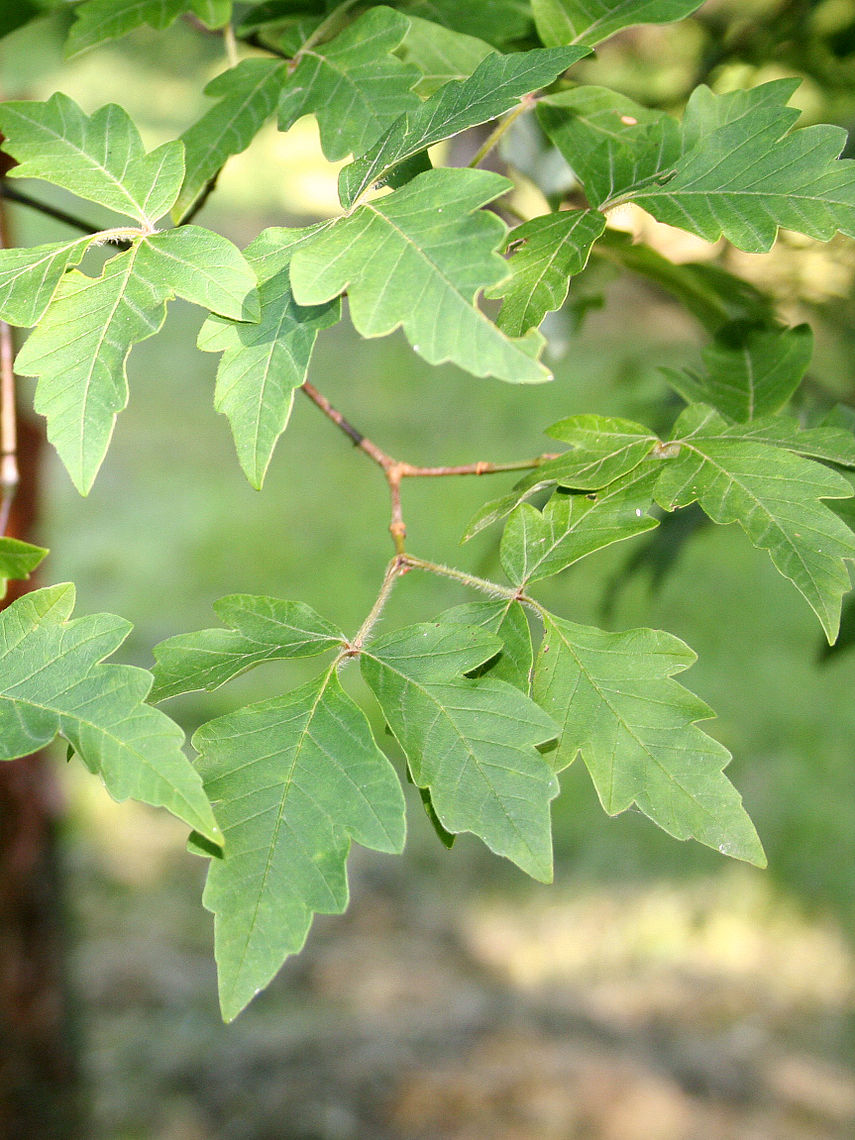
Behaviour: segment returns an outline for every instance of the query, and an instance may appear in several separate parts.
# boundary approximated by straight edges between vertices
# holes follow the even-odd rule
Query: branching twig
[[[392,512],[389,530],[392,535],[397,555],[405,555],[406,528],[402,513],[400,487],[402,479],[410,477],[432,477],[460,475],[480,475],[533,469],[556,457],[556,453],[546,453],[531,459],[506,463],[496,463],[483,461],[462,465],[424,467],[397,460],[379,447],[357,429],[307,380],[302,386],[302,390],[323,413],[362,451],[383,470],[390,490]]]
[[[71,214],[63,210],[33,198],[25,192],[15,189],[4,183],[0,185],[0,197],[35,210],[45,216],[50,217],[79,231],[88,234],[94,234],[100,232],[103,227]],[[124,243],[126,249],[129,243]]]

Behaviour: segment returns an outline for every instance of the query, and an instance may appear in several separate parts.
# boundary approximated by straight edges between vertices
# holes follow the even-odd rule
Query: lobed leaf
[[[421,99],[432,95],[446,83],[463,79],[470,75],[492,48],[484,39],[454,31],[439,23],[412,15],[408,9],[408,27],[397,51],[398,56],[407,64],[411,64],[419,70],[420,77],[412,89]]]
[[[217,373],[214,406],[228,417],[241,466],[253,487],[261,488],[276,442],[288,424],[296,390],[305,380],[318,332],[340,319],[340,303],[337,299],[314,306],[297,305],[291,290],[290,263],[295,251],[315,232],[315,227],[291,230],[279,228],[266,229],[245,251],[246,258],[258,277],[261,319],[255,324],[210,317],[199,333],[198,346],[205,351],[224,352]]]
[[[194,736],[193,745],[199,750],[198,767],[222,825],[226,846],[223,858],[212,860],[202,901],[215,915],[215,955],[218,967],[221,1008],[225,1021],[232,1020],[273,977],[286,957],[302,949],[314,913],[340,913],[347,907],[348,891],[345,866],[351,839],[374,850],[400,852],[405,839],[404,800],[395,772],[374,741],[364,715],[342,689],[333,670],[288,694],[249,706],[205,724]]]
[[[479,627],[499,637],[502,647],[499,656],[488,661],[472,673],[487,672],[491,678],[506,681],[528,695],[533,664],[533,651],[531,631],[525,611],[519,602],[506,599],[495,599],[464,604],[440,614],[440,621],[462,625]]]
[[[201,689],[214,690],[233,678],[263,662],[311,656],[339,647],[346,641],[344,634],[304,603],[268,597],[236,594],[227,596],[214,603],[214,610],[228,629],[209,629],[170,638],[155,647],[154,685],[150,699],[155,702],[183,693]]]
[[[535,331],[518,341],[507,337],[474,304],[478,291],[499,281],[506,274],[505,263],[496,252],[506,230],[496,215],[475,210],[500,195],[509,184],[502,176],[478,170],[442,169],[425,172],[392,194],[360,206],[353,213],[322,227],[293,254],[290,277],[297,302],[307,305],[325,304],[347,289],[352,322],[363,337],[384,336],[400,326],[415,350],[433,365],[450,360],[476,375],[490,375],[513,382],[536,382],[550,378],[546,369],[535,358],[544,341]]]
[[[18,355],[15,366],[20,374],[39,377],[34,407],[48,422],[48,435],[81,493],[88,493],[106,452],[118,412],[126,406],[128,395],[125,361],[132,345],[156,333],[164,321],[166,300],[176,295],[234,317],[258,315],[254,276],[239,252],[228,240],[198,227],[189,226],[144,238],[106,263],[100,276],[93,279],[73,269],[60,281],[49,309]]]
[[[671,678],[694,662],[695,655],[681,640],[661,631],[646,629],[609,633],[544,614],[544,637],[535,668],[534,690],[536,699],[560,725],[558,760],[566,766],[581,752],[605,811],[614,816],[634,804],[655,823],[677,839],[693,838],[726,854],[761,866],[766,865],[762,847],[737,791],[721,772],[731,758],[725,747],[702,732],[695,722],[714,715],[707,705]]]
[[[0,760],[29,755],[50,743],[58,735],[63,737],[92,772],[100,774],[110,795],[119,802],[130,797],[155,806],[163,806],[218,846],[222,837],[198,775],[182,751],[183,733],[166,715],[145,703],[153,679],[145,670],[125,665],[101,663],[122,644],[131,628],[125,620],[106,613],[70,620],[75,600],[74,587],[68,584],[32,591],[0,613]]]
[[[409,27],[407,16],[381,5],[368,10],[333,39],[300,52],[298,65],[282,87],[279,103],[279,127],[285,131],[304,114],[314,113],[317,119],[323,153],[330,161],[365,152],[400,115],[420,105],[419,97],[411,90],[420,77],[418,69],[401,61],[393,53],[400,45]]]
[[[462,4],[457,0],[400,0],[408,15],[422,18],[450,31],[471,37],[482,37],[495,47],[500,48],[526,38],[531,32],[531,12],[528,0],[481,0],[476,4]]]
[[[0,316],[10,324],[21,327],[30,327],[37,323],[52,299],[59,283],[67,269],[79,263],[92,239],[89,236],[65,242],[57,242],[26,248],[0,249]]]
[[[515,508],[505,528],[500,549],[502,565],[510,580],[522,589],[529,583],[557,573],[597,550],[655,528],[659,524],[648,512],[653,503],[653,488],[660,472],[659,464],[652,461],[641,465],[595,494],[555,493],[541,512],[524,501]]]
[[[777,412],[787,403],[800,384],[810,363],[813,349],[813,332],[806,323],[793,328],[746,326],[741,324],[723,326],[712,345],[703,350],[702,357],[706,370],[706,374],[662,369],[673,388],[688,402],[708,403],[732,420],[746,422]]]
[[[285,66],[280,60],[254,59],[242,60],[237,66],[218,76],[205,87],[205,94],[220,101],[180,135],[185,149],[185,173],[180,192],[172,208],[172,216],[176,224],[191,211],[209,183],[217,174],[228,158],[244,151],[276,107],[285,72]]]
[[[183,14],[191,11],[209,28],[223,27],[231,17],[231,0],[87,0],[73,9],[76,19],[69,32],[66,44],[66,56],[72,56],[109,40],[121,37],[143,25],[162,31]]]
[[[482,629],[443,622],[401,629],[370,644],[359,657],[363,675],[377,698],[387,722],[405,752],[414,783],[429,789],[431,802],[443,827],[452,834],[467,830],[479,836],[494,852],[506,856],[535,878],[548,882],[553,874],[549,804],[559,790],[555,774],[536,747],[554,738],[555,725],[521,690],[488,676],[473,678],[460,675],[478,667],[500,650],[502,642]]]
[[[684,411],[674,428],[675,445],[664,465],[655,489],[656,500],[668,511],[696,501],[714,522],[722,524],[738,522],[755,546],[768,550],[776,568],[798,588],[819,618],[829,642],[833,641],[839,625],[841,598],[851,587],[846,561],[855,559],[855,535],[821,499],[848,498],[854,491],[843,475],[796,453],[800,449],[797,432],[789,448],[752,439],[749,432],[726,423],[714,410],[695,404]]]
[[[504,302],[496,323],[508,336],[521,336],[529,329],[540,325],[546,313],[561,308],[567,296],[571,278],[584,269],[592,246],[605,229],[605,216],[591,209],[559,212],[535,218],[512,230],[508,238],[508,248],[514,250],[509,260],[510,278],[487,291],[489,297],[504,297]]]
[[[495,118],[512,108],[522,97],[551,83],[564,71],[589,52],[587,48],[536,49],[505,56],[492,53],[484,58],[471,76],[445,85],[418,107],[400,117],[365,155],[343,169],[339,178],[339,194],[343,205],[348,209],[369,186],[387,177],[396,166],[431,146],[464,130]]]
[[[702,0],[532,0],[532,8],[538,33],[546,46],[581,42],[591,45],[597,44],[623,29],[639,24],[660,24],[673,22],[682,19],[701,7]]]
[[[136,220],[149,228],[169,210],[178,195],[184,173],[182,144],[177,141],[167,142],[146,154],[136,126],[123,108],[111,103],[88,117],[72,99],[57,91],[47,102],[25,101],[0,103],[0,130],[5,135],[4,149],[19,162],[8,175],[42,179]]]

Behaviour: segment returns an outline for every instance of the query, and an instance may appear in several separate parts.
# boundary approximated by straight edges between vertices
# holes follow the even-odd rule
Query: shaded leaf
[[[798,388],[809,365],[813,349],[813,332],[806,323],[790,329],[743,326],[724,325],[714,343],[702,351],[706,374],[662,369],[671,386],[688,402],[708,403],[733,420],[745,422],[779,411]]]
[[[605,229],[606,218],[597,211],[582,210],[560,212],[535,218],[511,231],[507,245],[514,250],[509,260],[510,278],[489,290],[487,296],[505,298],[496,324],[509,336],[520,336],[530,328],[539,326],[547,312],[559,309],[567,298],[571,277],[584,270],[592,246]]]
[[[197,345],[203,350],[224,353],[218,369],[214,401],[215,408],[229,418],[240,464],[253,487],[261,488],[276,442],[288,423],[296,390],[305,380],[318,331],[334,324],[341,317],[338,299],[313,307],[296,304],[291,289],[289,266],[294,252],[315,230],[311,228],[293,230],[273,228],[264,231],[244,252],[258,279],[262,319],[254,324],[211,317],[201,329]]]
[[[5,535],[0,537],[0,598],[5,597],[8,579],[22,580],[28,578],[31,571],[37,567],[48,553],[47,549]]]
[[[218,76],[205,87],[205,94],[220,101],[180,135],[185,148],[185,175],[181,190],[172,209],[173,220],[177,223],[189,213],[213,177],[217,174],[228,158],[243,151],[275,110],[285,73],[285,65],[279,60],[246,59],[230,70]]]
[[[299,63],[282,88],[279,104],[279,127],[285,131],[304,114],[316,114],[323,152],[331,162],[367,150],[401,114],[419,105],[419,99],[411,90],[419,78],[419,71],[392,54],[401,43],[410,23],[406,17],[383,5],[368,10],[333,39],[299,53]]]
[[[99,278],[90,278],[73,269],[64,276],[45,315],[18,355],[15,366],[22,375],[39,376],[34,409],[47,417],[49,437],[79,490],[85,494],[90,489],[109,444],[117,413],[126,406],[128,395],[125,361],[132,345],[156,333],[164,321],[166,299],[178,295],[233,317],[252,316],[256,279],[237,249],[224,238],[197,227],[184,227],[141,239],[128,250],[107,261]]]
[[[231,0],[87,0],[74,8],[76,20],[70,30],[66,44],[66,55],[71,56],[109,40],[121,37],[144,24],[162,31],[183,14],[191,11],[209,28],[221,27],[228,22],[231,14]]]
[[[546,429],[548,435],[571,445],[571,450],[541,465],[518,482],[517,489],[524,490],[548,480],[576,490],[596,490],[629,473],[651,454],[659,439],[645,427],[627,420],[590,414],[570,417],[557,422]]]
[[[149,228],[170,209],[178,194],[183,177],[183,147],[179,141],[167,142],[146,154],[136,126],[123,108],[111,103],[88,117],[72,99],[57,91],[47,102],[23,101],[0,104],[0,128],[5,136],[4,149],[19,162],[9,173],[11,177],[39,178],[136,220]]]
[[[397,120],[366,155],[344,168],[339,176],[339,193],[343,205],[349,208],[368,187],[386,177],[395,166],[431,146],[464,130],[495,118],[515,106],[523,96],[550,84],[565,70],[589,52],[586,48],[536,49],[505,56],[492,53],[484,58],[471,76],[445,85],[418,107]]]
[[[533,382],[548,379],[550,374],[535,358],[544,341],[536,332],[518,341],[507,338],[473,303],[478,291],[499,281],[506,273],[504,260],[495,252],[507,229],[494,214],[476,210],[505,191],[509,184],[502,176],[479,170],[441,169],[425,172],[392,194],[360,206],[354,212],[323,227],[293,255],[290,281],[300,304],[323,304],[347,289],[351,319],[363,337],[383,336],[402,326],[415,351],[433,365],[449,360],[477,375],[490,375],[513,382]]]
[[[471,74],[484,57],[492,51],[490,44],[473,35],[465,35],[432,21],[413,16],[408,12],[409,25],[397,53],[403,61],[416,67],[420,73],[420,78],[413,87],[416,94],[423,98],[433,94],[446,83],[464,78]]]
[[[0,613],[0,760],[30,755],[61,735],[93,773],[100,774],[110,795],[119,802],[130,797],[168,810],[216,844],[223,843],[200,779],[181,749],[184,734],[166,715],[144,703],[153,679],[145,670],[125,665],[101,663],[123,643],[132,626],[123,619],[105,613],[71,620],[75,597],[73,585],[61,585],[30,592]]]
[[[378,851],[400,852],[405,834],[403,794],[393,768],[375,743],[363,713],[343,691],[333,670],[288,694],[246,707],[205,724],[192,740],[200,754],[197,764],[222,826],[226,844],[224,858],[212,860],[202,902],[215,914],[215,946],[222,1013],[226,1021],[233,1019],[274,976],[287,956],[301,950],[315,913],[341,913],[348,904],[346,862],[351,840]]]
[[[398,0],[409,16],[414,16],[433,22],[454,32],[473,37],[482,37],[495,47],[501,48],[514,41],[526,38],[531,30],[531,12],[528,0],[481,0],[476,4],[462,4],[457,0]]]
[[[523,607],[519,602],[505,599],[495,599],[464,604],[440,614],[440,621],[483,628],[499,637],[502,647],[500,654],[472,671],[474,675],[488,674],[494,679],[505,681],[528,694],[533,663],[533,650],[530,626]]]
[[[702,0],[532,0],[532,8],[538,33],[546,46],[581,42],[591,45],[596,44],[625,28],[640,24],[660,24],[674,22],[689,15],[701,6]]]
[[[738,522],[755,546],[768,550],[776,568],[796,586],[818,616],[829,641],[833,641],[838,629],[841,599],[851,586],[846,561],[855,559],[855,535],[822,500],[850,497],[853,489],[841,474],[797,454],[798,438],[793,439],[794,450],[753,440],[725,421],[711,409],[696,404],[685,411],[675,425],[674,438],[679,441],[679,450],[664,462],[655,491],[656,500],[668,511],[695,501],[716,524]]]
[[[334,648],[340,648],[346,640],[344,634],[302,602],[285,601],[271,597],[235,594],[227,596],[214,603],[214,610],[228,629],[209,629],[170,638],[155,647],[154,685],[150,699],[155,702],[183,693],[201,689],[211,691],[258,664],[269,661],[313,656]]]
[[[660,630],[639,629],[613,634],[544,614],[545,634],[536,665],[534,689],[537,700],[561,726],[558,758],[566,766],[581,752],[605,811],[613,816],[634,804],[656,824],[678,839],[693,838],[727,855],[765,866],[763,849],[737,792],[721,771],[731,759],[727,749],[701,731],[695,723],[714,715],[707,705],[671,678],[692,664],[696,656],[682,641]]]
[[[592,495],[555,493],[540,513],[528,503],[517,505],[506,526],[500,549],[502,565],[511,582],[523,589],[528,582],[539,580],[560,572],[587,555],[614,543],[655,528],[658,521],[647,513],[653,502],[653,488],[660,472],[659,463],[648,462]]]
[[[552,873],[549,803],[559,790],[553,771],[535,747],[552,739],[556,730],[550,719],[517,688],[489,677],[474,679],[462,676],[496,654],[502,642],[482,629],[443,622],[410,627],[380,638],[363,651],[360,660],[363,675],[374,692],[391,729],[406,754],[414,783],[430,790],[432,804],[443,827],[452,834],[467,830],[479,836],[494,852],[506,856],[534,877],[548,882]]]

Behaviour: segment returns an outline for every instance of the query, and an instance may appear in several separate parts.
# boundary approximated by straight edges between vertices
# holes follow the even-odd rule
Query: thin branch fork
[[[532,459],[505,463],[495,463],[488,461],[479,461],[470,464],[442,466],[418,466],[394,458],[365,436],[346,419],[314,385],[307,381],[301,386],[304,394],[364,453],[383,470],[390,490],[392,513],[389,529],[393,539],[397,556],[405,555],[406,526],[403,518],[400,489],[402,480],[408,477],[428,477],[480,475],[533,469],[556,457],[558,453],[545,453]]]

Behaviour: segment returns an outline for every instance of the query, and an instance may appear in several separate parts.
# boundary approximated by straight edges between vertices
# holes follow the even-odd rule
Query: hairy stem
[[[401,560],[408,569],[418,569],[454,580],[464,585],[494,597],[511,600],[530,601],[525,595],[521,595],[518,589],[511,587],[506,587],[487,579],[472,575],[458,569],[425,560],[409,554],[404,554]]]
[[[378,621],[396,583],[399,578],[409,571],[408,559],[404,555],[398,554],[388,564],[380,591],[370,612],[343,655],[343,659],[349,657],[356,656],[361,650],[375,625]]]

